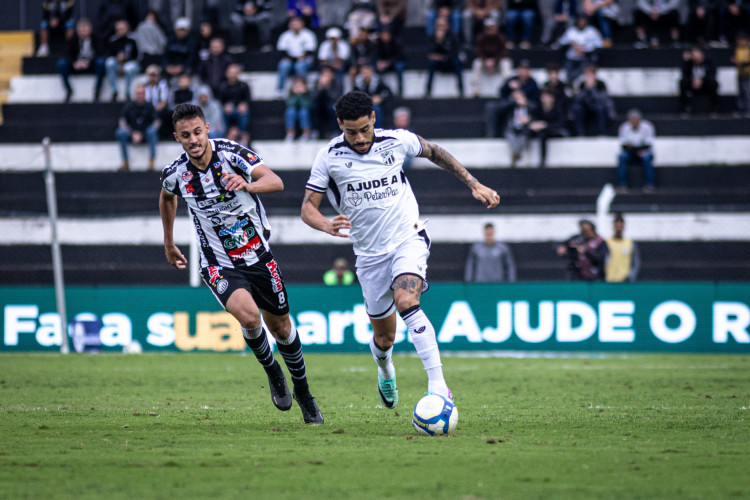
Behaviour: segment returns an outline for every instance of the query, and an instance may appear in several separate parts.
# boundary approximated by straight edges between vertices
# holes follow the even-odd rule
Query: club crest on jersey
[[[193,176],[192,172],[186,170],[181,173],[181,177],[183,181],[188,182],[191,180],[192,180]]]
[[[392,150],[388,150],[380,153],[380,154],[383,159],[384,164],[388,165],[392,165],[395,161],[394,155]]]

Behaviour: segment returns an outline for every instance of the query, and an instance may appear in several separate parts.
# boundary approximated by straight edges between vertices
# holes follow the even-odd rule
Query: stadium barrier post
[[[58,233],[57,228],[57,222],[58,214],[57,209],[55,179],[51,161],[50,146],[50,137],[45,137],[42,142],[45,161],[45,178],[46,194],[51,235],[51,244],[53,271],[57,311],[60,319],[61,331],[61,341],[60,352],[64,354],[69,353],[68,332],[64,287],[64,283],[62,259]]]
[[[605,184],[597,198],[596,206],[597,206],[596,216],[597,232],[605,238],[611,235],[611,230],[610,226],[607,222],[607,218],[610,210],[611,205],[616,193],[611,183]]]

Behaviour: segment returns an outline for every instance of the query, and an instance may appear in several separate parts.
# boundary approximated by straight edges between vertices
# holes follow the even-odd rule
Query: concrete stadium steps
[[[122,103],[85,103],[59,104],[7,104],[3,106],[6,122],[0,129],[0,143],[21,143],[38,142],[48,135],[55,142],[112,141]],[[677,114],[679,107],[677,97],[621,97],[614,99],[619,115],[616,123],[612,123],[610,133],[615,134],[617,125],[631,107],[639,107],[654,124],[659,136],[678,135],[700,136],[705,135],[750,135],[750,120],[727,115],[712,117],[697,114],[687,120]],[[488,99],[408,99],[394,101],[393,106],[406,105],[412,108],[413,114],[411,130],[428,138],[477,138],[485,136],[484,106]],[[256,101],[251,104],[251,134],[254,140],[271,140],[283,138],[285,133],[283,118],[285,104],[281,101]],[[728,111],[734,108],[734,97],[722,96],[720,100],[721,110]]]
[[[166,263],[162,245],[116,246],[87,246],[62,245],[65,285],[113,286],[132,285],[188,285],[188,272],[175,270]],[[750,242],[683,242],[678,245],[664,242],[638,241],[643,263],[639,281],[750,281]],[[354,257],[349,245],[287,245],[275,244],[272,251],[280,263],[287,283],[320,283],[323,275],[335,257],[344,256],[354,263]],[[27,285],[52,285],[53,281],[50,247],[46,245],[0,246],[0,284],[5,286],[20,283]],[[509,243],[516,262],[519,281],[556,281],[566,279],[565,261],[555,256],[553,242]],[[432,282],[462,280],[465,259],[470,245],[466,244],[432,244],[427,278]]]
[[[722,167],[701,166],[688,168],[660,167],[656,169],[659,192],[647,195],[636,189],[616,196],[612,209],[627,212],[683,212],[698,211],[715,212],[750,211],[750,166]],[[591,213],[595,211],[597,198],[603,185],[615,182],[615,169],[611,168],[561,168],[540,170],[532,169],[495,169],[476,172],[482,182],[497,189],[502,198],[499,214],[524,213]],[[80,173],[60,173],[56,174],[58,209],[62,217],[116,217],[140,215],[158,215],[159,172],[128,172]],[[472,199],[464,186],[446,173],[425,169],[412,169],[406,173],[419,201],[422,214],[487,214],[486,210]],[[0,187],[0,215],[17,217],[45,215],[47,207],[42,173],[23,173],[5,172]],[[278,171],[285,184],[285,191],[262,196],[264,203],[272,214],[297,216],[309,172],[300,170]],[[632,185],[639,186],[643,183],[639,171],[633,168]]]
[[[614,96],[673,96],[677,93],[680,76],[680,68],[605,68],[600,71],[599,77],[607,83],[610,94]],[[59,103],[64,101],[65,95],[59,75],[54,74],[18,76],[12,80],[9,103]],[[245,72],[241,77],[251,88],[254,101],[275,100],[276,72]],[[408,70],[404,78],[404,98],[416,99],[424,97],[427,78],[426,71]],[[96,77],[89,75],[78,75],[70,78],[74,92],[72,102],[92,102]],[[437,98],[459,98],[454,75],[438,73],[433,84],[433,96]],[[736,68],[718,68],[719,93],[723,95],[737,95]],[[479,96],[494,98],[503,82],[499,75],[484,75]],[[465,70],[463,78],[466,98],[471,90],[471,74]],[[387,74],[384,79],[394,92],[398,89],[394,74]],[[544,69],[537,69],[531,73],[540,84],[546,80]],[[110,99],[110,86],[105,83],[102,88],[101,99],[107,103]],[[120,79],[119,95],[124,96],[124,82]],[[146,81],[142,74],[134,83]],[[314,73],[310,75],[311,83],[316,78]]]
[[[683,48],[638,49],[623,46],[600,51],[599,65],[603,68],[648,68],[679,67],[682,61]],[[410,69],[423,70],[427,68],[427,58],[428,42],[423,29],[407,27],[403,41],[408,63]],[[521,59],[528,59],[533,68],[542,68],[550,61],[560,62],[564,61],[564,50],[555,51],[547,49],[534,49],[530,50],[511,50],[511,58],[516,65]],[[263,53],[252,51],[235,57],[237,61],[243,65],[246,71],[261,71],[270,72],[275,71],[279,58],[277,53]],[[23,61],[23,73],[27,75],[38,74],[54,74],[57,57],[25,57]],[[728,48],[707,49],[706,52],[718,66],[732,67],[731,59],[732,49]],[[153,62],[160,63],[158,59],[142,61],[146,64]]]
[[[747,164],[750,157],[750,143],[745,136],[670,137],[659,135],[654,147],[657,167],[687,167],[709,165],[743,166]],[[602,167],[610,170],[620,149],[617,139],[609,137],[553,139],[549,141],[548,169]],[[52,164],[57,172],[105,172],[115,170],[120,163],[119,148],[115,142],[81,142],[57,143],[54,138],[51,147]],[[439,139],[436,141],[466,166],[473,169],[503,169],[509,167],[510,153],[505,139]],[[273,170],[295,170],[308,171],[314,157],[328,141],[293,142],[277,141],[253,141],[253,149],[262,156]],[[0,171],[38,171],[44,169],[44,157],[40,141],[29,144],[0,144]],[[156,165],[166,166],[182,153],[181,147],[174,140],[159,143]],[[147,162],[147,146],[130,146],[131,167],[134,172],[145,170]],[[538,162],[538,141],[533,141],[518,166],[518,170],[536,169]],[[437,168],[425,159],[416,157],[412,163],[412,170]]]

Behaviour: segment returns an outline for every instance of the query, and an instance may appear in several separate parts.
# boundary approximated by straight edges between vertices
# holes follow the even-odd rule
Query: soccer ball
[[[412,422],[418,433],[432,436],[448,434],[452,434],[455,430],[458,420],[458,412],[456,407],[453,402],[442,396],[435,394],[428,394],[419,400],[414,409],[413,414]]]

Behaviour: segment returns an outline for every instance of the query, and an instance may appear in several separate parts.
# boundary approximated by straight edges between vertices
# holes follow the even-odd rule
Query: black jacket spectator
[[[95,19],[95,23],[96,33],[100,40],[107,40],[114,32],[114,25],[117,20],[126,19],[131,27],[137,27],[139,20],[138,10],[134,0],[104,0],[99,6]]]
[[[226,82],[222,85],[217,97],[221,103],[224,104],[230,103],[234,105],[244,102],[249,103],[251,96],[249,85],[242,81],[238,81],[232,85]]]
[[[147,101],[140,105],[134,101],[126,103],[121,112],[121,118],[131,131],[138,131],[144,134],[149,126],[154,125],[157,120],[157,113],[153,105]]]
[[[214,96],[218,95],[221,89],[222,84],[226,81],[225,71],[230,65],[234,63],[234,58],[226,52],[218,54],[211,54],[207,60],[201,62],[199,69],[199,75],[202,82],[210,86]]]
[[[518,86],[526,95],[527,99],[531,102],[538,102],[539,96],[539,88],[537,82],[531,77],[523,79],[517,75],[508,79],[503,85],[500,90],[499,97],[500,95],[501,100],[508,100],[513,91],[515,86]]]
[[[608,93],[606,84],[594,76],[586,76],[587,70],[584,71],[585,75],[584,80],[580,85],[579,89],[574,98],[572,106],[572,113],[576,129],[577,135],[582,136],[587,135],[587,123],[592,116],[595,120],[595,127],[594,131],[595,135],[602,135],[606,134],[610,120],[614,119],[615,114],[614,109],[614,104]]]
[[[692,112],[692,100],[695,95],[703,94],[707,96],[709,100],[712,113],[718,110],[718,83],[715,76],[717,72],[715,63],[703,53],[701,49],[696,48],[691,51],[685,53],[682,68],[682,76],[680,82],[680,103],[683,112]]]
[[[174,34],[169,37],[163,58],[162,67],[170,76],[177,76],[174,72],[169,71],[169,67],[182,67],[182,72],[191,73],[194,66],[194,59],[196,52],[195,42],[192,36],[188,33],[185,37]]]
[[[108,55],[114,57],[121,53],[125,55],[125,61],[137,60],[139,56],[137,44],[136,40],[132,36],[130,33],[125,36],[119,37],[115,35],[110,38],[108,45]]]

